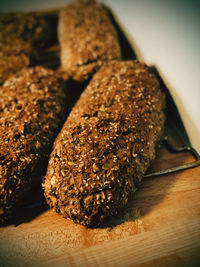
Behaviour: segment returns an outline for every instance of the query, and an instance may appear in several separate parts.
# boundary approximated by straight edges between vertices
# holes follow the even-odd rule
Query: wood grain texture
[[[200,247],[200,210],[199,206],[200,194],[200,167],[178,173],[150,179],[144,181],[140,188],[129,202],[126,208],[117,216],[111,218],[103,228],[95,229],[87,229],[82,226],[74,224],[72,221],[66,220],[49,210],[43,211],[41,207],[28,210],[27,216],[32,220],[18,224],[17,226],[11,225],[0,229],[0,266],[119,266],[198,266],[200,259],[199,255]],[[188,155],[172,155],[161,148],[158,159],[154,162],[154,168],[158,169],[168,166],[168,162],[178,164],[181,162],[191,161],[192,157]]]

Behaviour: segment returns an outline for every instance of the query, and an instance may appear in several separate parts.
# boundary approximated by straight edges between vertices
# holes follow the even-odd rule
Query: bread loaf
[[[9,77],[27,66],[34,65],[34,61],[39,61],[40,56],[40,50],[44,48],[49,46],[56,41],[57,11],[53,11],[51,12],[32,12],[24,13],[20,12],[10,13],[0,13],[0,80],[0,85]]]
[[[74,222],[91,227],[98,226],[109,216],[117,213],[128,201],[129,194],[135,191],[141,182],[143,176],[156,154],[156,147],[162,138],[165,118],[164,112],[165,100],[164,94],[160,89],[158,80],[149,70],[145,64],[138,61],[111,61],[107,66],[103,66],[94,76],[76,104],[65,123],[54,144],[54,149],[51,155],[45,179],[43,185],[46,199],[52,209],[66,218],[71,218]]]
[[[115,29],[110,20],[106,11],[102,6],[102,5],[93,0],[76,0],[60,11],[58,26],[58,33],[61,49],[61,63],[63,70],[69,72],[73,79],[80,81],[88,79],[100,66],[113,59],[120,59],[121,56],[120,47]]]
[[[25,69],[6,81],[0,88],[0,223],[6,220],[21,202],[23,198],[36,183],[41,182],[41,175],[46,172],[47,161],[50,154],[53,142],[66,116],[66,96],[63,82],[57,77],[53,71],[40,67]]]
[[[18,12],[4,13],[0,13],[0,39],[2,42],[5,38],[9,37],[13,39],[20,39],[25,41],[29,43],[36,48],[41,48],[46,46],[50,46],[55,40],[56,36],[57,16],[58,11],[52,11],[48,12]]]
[[[1,41],[0,42],[0,52],[1,50],[0,57],[0,86],[7,79],[12,75],[24,68],[30,65],[31,50],[31,46],[27,43],[20,39],[17,39],[13,40],[12,38],[8,37]],[[14,41],[14,46],[13,44]]]

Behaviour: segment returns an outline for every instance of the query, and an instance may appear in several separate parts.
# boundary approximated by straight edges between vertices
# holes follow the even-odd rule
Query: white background
[[[200,1],[188,0],[170,0],[166,1],[162,0],[104,0],[105,3],[110,6],[120,25],[127,35],[139,59],[143,60],[148,64],[156,66],[162,78],[168,87],[175,101],[193,146],[200,152],[200,110],[199,106],[200,98]],[[37,0],[33,1],[23,0],[0,0],[0,11],[25,11],[59,7],[63,6],[70,1],[67,0]]]

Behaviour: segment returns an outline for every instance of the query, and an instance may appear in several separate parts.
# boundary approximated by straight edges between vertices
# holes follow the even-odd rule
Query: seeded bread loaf
[[[120,59],[121,55],[120,48],[116,32],[114,27],[112,24],[106,11],[102,6],[102,5],[93,0],[76,0],[60,11],[58,25],[58,36],[61,48],[61,63],[63,70],[69,72],[73,79],[82,81],[88,79],[98,68],[109,60],[116,59]]]
[[[55,42],[56,35],[57,17],[58,11],[53,11],[49,12],[29,12],[25,13],[21,12],[5,13],[0,13],[0,41],[8,37],[15,39],[20,39],[25,41],[29,43],[36,48],[41,48],[46,46],[50,46],[51,42]]]
[[[57,14],[59,12],[53,11],[51,12],[36,12],[22,13],[18,12],[14,13],[0,13],[0,80],[0,85],[9,77],[14,74],[21,70],[21,69],[30,65],[34,62],[32,59],[39,60],[40,49],[50,46],[52,43],[56,42],[56,38]]]
[[[0,85],[8,78],[13,74],[14,74],[18,71],[30,65],[31,48],[29,44],[20,39],[15,39],[13,42],[13,38],[8,37],[1,41],[0,42],[0,52],[1,50],[0,57]],[[14,41],[14,46],[13,44]]]
[[[22,199],[37,182],[41,181],[41,175],[45,173],[46,169],[47,161],[51,151],[52,144],[66,116],[66,96],[63,81],[56,77],[53,71],[40,67],[25,69],[4,82],[3,86],[0,87],[0,223],[6,220],[20,203]]]
[[[135,191],[140,183],[145,172],[155,156],[156,145],[160,142],[163,132],[165,118],[164,111],[164,95],[161,91],[157,78],[151,73],[146,65],[137,61],[111,61],[108,66],[104,66],[96,73],[76,104],[65,123],[54,144],[54,149],[51,155],[45,179],[43,185],[46,199],[52,209],[66,218],[71,218],[74,222],[91,227],[98,226],[110,215],[117,213],[127,202],[130,193]]]

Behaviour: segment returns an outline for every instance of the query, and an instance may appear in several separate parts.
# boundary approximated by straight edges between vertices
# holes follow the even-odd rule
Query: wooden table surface
[[[140,188],[129,202],[127,206],[118,216],[114,217],[103,227],[99,229],[88,229],[63,218],[46,208],[40,207],[36,207],[23,210],[20,216],[18,225],[10,225],[0,229],[0,266],[75,266],[179,266],[199,266],[200,262],[200,210],[199,206],[200,194],[200,167],[169,175],[144,180]],[[153,168],[159,169],[193,160],[192,156],[185,154],[177,155],[168,153],[163,147],[159,152],[158,158],[155,162]]]

